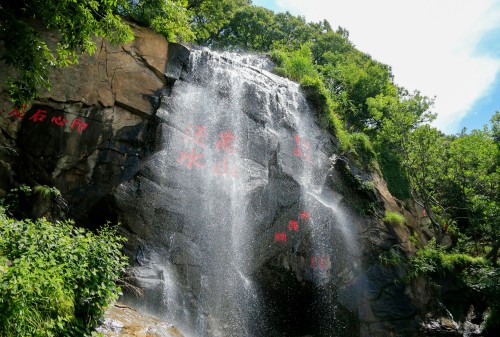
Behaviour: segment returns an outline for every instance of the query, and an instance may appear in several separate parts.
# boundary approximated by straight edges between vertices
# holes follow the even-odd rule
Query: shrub
[[[420,240],[419,237],[418,232],[415,231],[409,238],[409,240],[412,244],[416,246],[420,244]]]
[[[77,228],[69,221],[52,224],[44,219],[18,221],[8,218],[1,210],[0,215],[0,318],[0,336],[80,336],[89,335],[108,305],[118,297],[120,289],[116,284],[126,265],[126,260],[120,251],[124,239],[116,235],[116,228],[106,225],[96,234]]]
[[[38,185],[33,189],[34,193],[42,196],[45,198],[57,197],[61,196],[61,194],[59,190],[55,187],[51,187],[44,185]]]
[[[341,151],[348,151],[351,147],[349,134],[345,129],[336,111],[336,105],[331,96],[313,62],[312,54],[308,45],[304,45],[298,50],[290,52],[283,50],[276,50],[271,53],[271,58],[277,65],[274,70],[278,74],[299,82],[305,93],[307,99],[313,108],[322,113],[322,124],[329,129],[330,132],[338,138],[339,142],[339,147]]]
[[[410,183],[406,174],[400,158],[389,151],[391,150],[379,144],[376,149],[378,156],[377,160],[384,178],[387,183],[389,191],[393,196],[401,200],[405,200],[411,198]]]
[[[486,260],[481,257],[474,257],[467,254],[457,253],[448,253],[441,245],[437,244],[435,238],[432,238],[425,247],[419,250],[410,260],[408,277],[411,279],[423,275],[429,275],[427,276],[438,275],[443,276],[449,273],[459,271],[472,266],[482,266],[486,264]]]
[[[319,77],[319,75],[315,68],[312,57],[312,54],[309,45],[305,44],[300,48],[292,52],[278,51],[274,51],[271,56],[278,65],[275,69],[276,72],[291,79],[300,82],[305,76],[314,78]]]
[[[404,216],[396,212],[386,211],[385,214],[384,218],[382,220],[386,223],[392,225],[402,225],[404,224],[406,220],[405,220]]]
[[[389,266],[397,266],[401,264],[402,263],[402,259],[400,255],[397,250],[391,247],[392,248],[388,251],[381,253],[378,257],[379,261],[384,265]]]
[[[419,250],[410,260],[406,281],[413,279],[420,276],[425,276],[435,280],[441,277],[450,277],[458,284],[463,284],[465,289],[462,292],[468,291],[478,298],[483,300],[485,304],[489,307],[489,312],[485,316],[482,324],[484,328],[483,332],[485,336],[497,336],[500,329],[500,286],[498,281],[500,276],[500,270],[498,266],[492,265],[483,257],[476,257],[455,251],[450,253],[446,251],[441,245],[437,244],[435,238],[432,238],[425,247]]]
[[[45,215],[51,219],[60,207],[58,203],[58,198],[60,202],[61,192],[55,187],[51,187],[44,185],[39,185],[32,187],[23,184],[11,189],[4,198],[0,198],[0,206],[5,208],[5,212],[11,216],[18,219],[27,218],[37,218]]]
[[[309,103],[318,111],[322,112],[322,123],[332,134],[336,136],[339,141],[339,147],[341,151],[347,151],[351,149],[351,140],[348,133],[345,129],[343,124],[340,118],[336,112],[336,104],[330,96],[330,94],[324,84],[319,75],[315,76],[305,76],[300,82]]]
[[[354,152],[361,162],[366,167],[372,167],[374,164],[376,155],[375,154],[373,147],[369,138],[366,134],[362,133],[353,133],[349,135],[351,144]]]
[[[2,207],[4,207],[7,212],[13,213],[17,211],[21,205],[29,204],[28,203],[33,191],[31,187],[23,184],[17,187],[10,189],[7,194],[4,198],[0,199],[0,203]]]

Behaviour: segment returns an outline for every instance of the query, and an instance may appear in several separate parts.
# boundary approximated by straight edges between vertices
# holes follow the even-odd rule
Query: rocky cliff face
[[[26,205],[30,216],[67,216],[91,227],[108,220],[119,221],[128,240],[126,251],[130,257],[132,282],[143,289],[144,297],[127,296],[124,300],[148,312],[177,320],[187,331],[200,336],[418,336],[420,312],[427,300],[423,286],[396,284],[392,281],[404,273],[402,268],[382,264],[380,256],[393,253],[403,257],[413,249],[408,238],[416,228],[412,214],[407,213],[408,226],[384,225],[379,219],[384,209],[401,210],[378,174],[364,172],[338,152],[336,140],[319,127],[315,116],[296,85],[267,73],[265,63],[197,51],[189,58],[189,51],[147,30],[135,27],[136,39],[130,45],[114,47],[100,40],[97,54],[83,58],[78,66],[53,73],[54,87],[23,112],[12,110],[4,96],[0,118],[1,140],[4,147],[0,157],[0,190],[2,194],[21,183],[54,186],[61,191],[65,201],[46,205]]]
[[[7,151],[2,153],[2,179],[0,190],[3,194],[17,183],[40,184],[57,187],[68,202],[70,216],[82,219],[89,217],[88,210],[120,183],[129,179],[136,173],[141,162],[154,149],[157,123],[155,112],[160,96],[168,93],[168,85],[177,79],[188,56],[187,50],[180,45],[170,44],[162,37],[140,27],[134,27],[136,38],[132,43],[124,46],[112,46],[103,40],[98,41],[98,51],[93,56],[83,56],[78,66],[54,72],[52,77],[53,89],[47,92],[24,111],[14,111],[5,96],[2,97],[0,125],[2,144],[17,150],[17,157],[11,157]]]

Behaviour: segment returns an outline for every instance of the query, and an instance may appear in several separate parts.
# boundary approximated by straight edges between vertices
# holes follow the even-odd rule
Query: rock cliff
[[[189,50],[140,27],[134,27],[136,39],[126,46],[112,46],[102,40],[95,55],[82,57],[78,66],[53,72],[53,90],[45,93],[24,111],[13,110],[2,96],[0,123],[2,148],[0,155],[0,195],[21,184],[57,186],[64,198],[41,207],[35,203],[26,207],[27,216],[71,217],[91,228],[105,221],[119,221],[128,240],[126,251],[130,258],[130,278],[144,293],[143,297],[127,296],[123,299],[144,311],[179,320],[184,328],[200,336],[332,336],[417,336],[423,308],[428,300],[423,284],[404,285],[393,281],[404,274],[404,268],[383,264],[380,256],[391,253],[403,258],[414,249],[408,238],[418,230],[414,214],[404,210],[390,194],[378,173],[364,171],[337,151],[337,140],[319,127],[315,116],[297,86],[267,73],[268,63],[199,51],[190,60]],[[385,209],[406,212],[407,224],[399,226],[385,224],[379,219]]]
[[[98,51],[92,56],[84,55],[77,66],[52,72],[53,89],[44,94],[24,111],[15,111],[4,95],[2,99],[0,124],[2,145],[17,150],[17,157],[13,158],[7,151],[2,152],[2,181],[0,190],[4,195],[15,183],[40,184],[57,187],[68,202],[69,216],[83,219],[88,216],[88,210],[120,183],[129,179],[136,173],[141,162],[154,148],[157,123],[155,112],[160,96],[168,93],[168,85],[176,80],[188,56],[187,50],[180,45],[170,44],[162,37],[144,28],[134,27],[136,39],[126,46],[113,46],[102,40],[98,41]]]

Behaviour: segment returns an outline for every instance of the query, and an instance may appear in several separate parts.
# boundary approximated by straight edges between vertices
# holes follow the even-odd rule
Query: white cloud
[[[351,41],[361,50],[368,53],[378,60],[391,66],[395,77],[395,82],[411,90],[417,89],[427,96],[437,96],[434,110],[440,114],[434,125],[446,132],[456,132],[459,123],[477,98],[486,92],[492,84],[500,67],[500,60],[486,55],[482,56],[475,53],[475,48],[481,36],[500,22],[500,7],[497,0],[349,0],[275,0],[278,6],[293,13],[306,16],[308,21],[318,21],[326,18],[334,27],[341,26],[349,30]]]

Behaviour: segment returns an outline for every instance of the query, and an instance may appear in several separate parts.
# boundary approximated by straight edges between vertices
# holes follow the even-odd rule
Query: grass
[[[395,212],[387,211],[386,210],[385,215],[382,220],[384,221],[384,223],[392,225],[403,225],[406,221],[405,217],[399,213]]]

